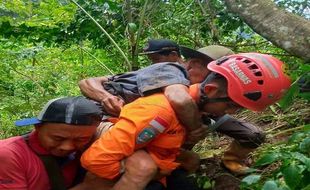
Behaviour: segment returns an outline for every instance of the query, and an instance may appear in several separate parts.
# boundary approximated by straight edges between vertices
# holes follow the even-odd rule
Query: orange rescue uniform
[[[120,175],[121,165],[121,161],[132,154],[139,149],[143,149],[147,151],[156,163],[159,168],[164,171],[173,171],[179,164],[175,162],[177,156],[183,143],[185,136],[185,129],[179,122],[174,111],[166,98],[163,94],[155,94],[147,97],[142,97],[131,103],[123,107],[118,122],[89,147],[83,154],[81,158],[82,166],[91,172],[101,177],[109,179],[114,179]]]

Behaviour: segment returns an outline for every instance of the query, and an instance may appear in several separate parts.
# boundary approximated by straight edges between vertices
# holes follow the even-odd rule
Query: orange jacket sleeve
[[[140,98],[144,101],[136,101],[127,105],[122,109],[119,121],[109,131],[104,134],[87,149],[83,154],[81,158],[82,166],[93,173],[103,178],[112,179],[116,177],[120,174],[121,164],[121,160],[133,154],[135,150],[144,147],[155,138],[156,138],[168,128],[175,117],[169,106],[160,106],[152,104],[147,104],[148,97]],[[164,127],[162,131],[156,131],[153,133],[149,131],[149,128],[154,119],[159,117]],[[163,101],[163,95],[157,100]],[[161,130],[159,125],[159,130]]]

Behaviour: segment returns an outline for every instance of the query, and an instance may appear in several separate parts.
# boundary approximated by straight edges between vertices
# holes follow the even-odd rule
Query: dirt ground
[[[221,162],[221,158],[225,150],[229,145],[232,139],[226,136],[212,132],[206,139],[195,146],[194,150],[200,154],[201,158],[201,167],[197,174],[200,176],[206,176],[210,180],[212,185],[209,189],[216,190],[235,190],[239,189],[240,183],[245,176],[236,176],[232,174],[226,169],[223,166]],[[255,113],[247,111],[235,115],[236,118],[241,119],[254,124],[266,132],[266,144],[275,143],[281,141],[285,141],[292,133],[283,133],[286,129],[295,127],[301,124],[310,124],[310,108],[309,103],[301,102],[302,103],[297,103],[284,113],[276,107],[272,107],[263,113]],[[255,152],[244,162],[249,166],[255,161]]]
[[[228,170],[224,168],[221,162],[221,157],[223,153],[228,146],[231,140],[230,138],[224,136],[218,137],[220,136],[215,136],[217,137],[212,137],[216,139],[216,140],[211,142],[209,139],[205,140],[201,145],[208,143],[213,143],[208,146],[207,150],[200,150],[198,151],[201,157],[201,161],[200,168],[197,174],[201,176],[206,176],[211,182],[212,186],[213,187],[209,189],[218,190],[235,190],[239,189],[240,182],[242,178],[242,176],[235,176],[228,171]],[[204,148],[206,148],[205,145]]]
[[[217,190],[235,190],[239,189],[240,182],[241,180],[237,177],[233,175],[223,167],[221,163],[220,158],[215,156],[215,157],[204,159],[201,162],[201,167],[200,172],[208,177],[211,181],[213,185],[212,189]]]

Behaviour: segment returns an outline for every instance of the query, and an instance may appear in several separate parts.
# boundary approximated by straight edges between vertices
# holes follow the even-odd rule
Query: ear
[[[170,55],[171,53],[171,55],[179,57],[177,52],[175,51],[171,51]]]
[[[37,130],[41,127],[42,127],[42,124],[40,123],[41,124],[35,124],[34,126],[36,131]]]
[[[204,89],[204,91],[208,97],[213,97],[217,94],[219,86],[217,84],[213,83],[209,83],[208,85],[207,83]]]

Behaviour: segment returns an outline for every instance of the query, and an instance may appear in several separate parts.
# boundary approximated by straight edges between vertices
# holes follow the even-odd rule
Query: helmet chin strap
[[[211,80],[215,78],[216,73],[215,72],[211,72],[207,77],[200,85],[199,89],[200,94],[199,98],[198,107],[201,111],[202,110],[204,105],[208,102],[209,99],[205,92],[205,87]]]

